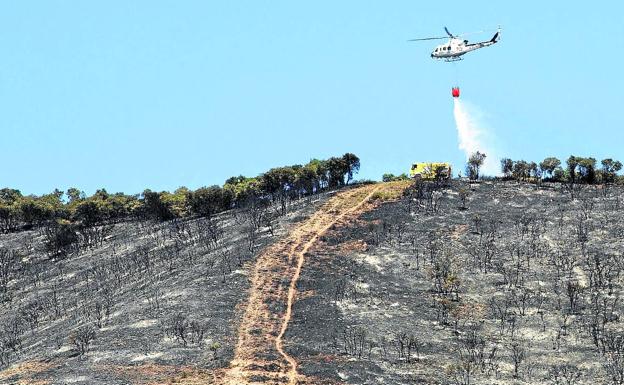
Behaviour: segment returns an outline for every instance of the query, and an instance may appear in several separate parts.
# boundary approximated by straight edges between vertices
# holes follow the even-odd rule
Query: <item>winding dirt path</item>
[[[297,294],[297,283],[308,251],[313,247],[320,237],[336,224],[362,212],[366,204],[383,185],[367,185],[337,193],[308,219],[294,227],[286,238],[267,248],[259,255],[251,275],[251,287],[238,332],[238,339],[233,359],[223,378],[222,385],[282,384],[295,385],[306,380],[297,372],[297,361],[284,350],[284,336],[288,328]]]

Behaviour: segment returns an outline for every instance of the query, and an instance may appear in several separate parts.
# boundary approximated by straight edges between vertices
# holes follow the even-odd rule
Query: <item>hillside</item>
[[[98,244],[62,258],[51,258],[44,248],[42,229],[0,235],[0,248],[6,287],[0,315],[1,362],[0,383],[47,384],[163,384],[171,383],[277,384],[550,383],[559,384],[624,383],[624,369],[620,297],[624,224],[624,190],[620,187],[577,187],[572,192],[558,184],[539,186],[515,182],[484,182],[472,185],[454,180],[449,186],[396,182],[359,186],[291,202],[284,216],[253,233],[254,211],[230,210],[211,218],[189,218],[166,221],[127,221],[106,227]]]

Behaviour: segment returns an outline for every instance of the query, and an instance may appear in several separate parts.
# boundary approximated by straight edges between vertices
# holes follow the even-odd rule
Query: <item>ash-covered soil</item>
[[[210,384],[214,369],[226,367],[232,358],[241,309],[248,294],[250,269],[259,251],[284,235],[290,226],[308,217],[326,200],[327,194],[291,203],[287,214],[254,230],[254,213],[231,211],[209,220],[205,218],[164,222],[126,222],[92,230],[104,238],[70,255],[53,258],[45,252],[43,229],[0,235],[0,252],[16,252],[19,256],[7,273],[6,292],[0,292],[0,384],[127,384],[184,382],[180,379],[196,378]]]
[[[404,198],[379,204],[347,224],[336,225],[307,251],[297,286],[297,295],[283,340],[286,353],[297,361],[299,378],[325,384],[614,384],[624,384],[624,332],[622,326],[622,278],[624,243],[624,191],[621,187],[537,185],[508,182],[466,183],[454,180],[451,185],[418,184],[406,191]],[[0,384],[113,384],[218,383],[225,367],[231,367],[238,329],[249,292],[249,275],[260,251],[277,240],[286,238],[292,225],[305,220],[327,200],[315,197],[315,203],[301,200],[291,206],[288,214],[251,232],[257,213],[229,212],[215,218],[165,222],[128,222],[95,231],[91,245],[64,257],[51,258],[44,250],[44,229],[0,235],[0,268],[12,260],[7,250],[18,251],[19,261],[0,271]],[[381,192],[372,197],[378,202],[395,197]]]
[[[624,334],[622,319],[622,276],[624,244],[624,190],[620,187],[587,186],[570,188],[559,185],[539,186],[514,182],[485,182],[471,185],[456,180],[449,186],[422,185],[409,190],[405,198],[383,204],[347,227],[333,229],[308,255],[298,284],[299,294],[286,337],[286,350],[300,361],[299,371],[309,378],[322,378],[324,383],[373,384],[624,384]],[[464,205],[461,196],[468,195]]]

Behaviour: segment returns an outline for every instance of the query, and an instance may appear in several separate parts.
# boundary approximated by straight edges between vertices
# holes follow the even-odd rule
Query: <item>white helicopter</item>
[[[442,59],[448,62],[463,60],[462,55],[475,50],[495,44],[500,40],[500,26],[494,36],[490,40],[474,43],[470,43],[466,40],[461,39],[460,37],[465,35],[460,35],[456,36],[450,33],[446,27],[444,27],[448,37],[432,37],[407,40],[410,41],[423,41],[428,40],[449,39],[448,43],[437,46],[431,54],[431,57],[435,59]]]

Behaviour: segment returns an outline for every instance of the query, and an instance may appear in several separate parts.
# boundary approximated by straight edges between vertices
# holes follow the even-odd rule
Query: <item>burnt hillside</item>
[[[300,369],[305,375],[324,378],[328,382],[356,384],[508,384],[571,384],[624,383],[622,276],[624,245],[624,192],[623,188],[581,187],[573,191],[560,185],[538,186],[513,182],[485,182],[471,185],[455,181],[448,187],[425,185],[410,189],[403,199],[383,204],[347,227],[334,230],[315,250],[316,255],[302,272],[300,291],[308,294],[295,305],[292,327],[286,337],[290,340],[289,351],[301,360]]]
[[[291,202],[283,216],[268,215],[282,209],[282,205],[231,210],[209,218],[176,219],[168,221],[130,221],[92,228],[93,240],[62,255],[50,254],[44,228],[0,235],[1,285],[0,328],[0,383],[75,384],[120,384],[153,382],[188,374],[188,366],[205,370],[228,366],[236,339],[237,313],[249,287],[248,272],[259,250],[283,236],[287,228],[311,214],[332,192],[319,195]]]
[[[622,323],[622,254],[624,250],[624,188],[577,185],[573,191],[559,184],[543,185],[500,181],[473,183],[454,181],[448,185],[424,184],[410,185],[396,182],[317,196],[290,204],[285,215],[265,223],[252,211],[227,211],[214,217],[164,221],[130,221],[99,229],[93,244],[61,257],[51,257],[45,247],[45,235],[41,229],[0,235],[2,304],[0,310],[0,383],[85,384],[231,383],[237,381],[271,384],[415,384],[572,384],[624,383],[624,351]],[[270,344],[250,353],[246,341]],[[271,301],[253,297],[255,289],[271,294]],[[273,252],[282,265],[271,265]],[[291,313],[286,324],[283,320],[287,308]],[[297,292],[291,299],[289,285]],[[301,265],[293,276],[298,257]]]

